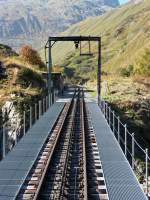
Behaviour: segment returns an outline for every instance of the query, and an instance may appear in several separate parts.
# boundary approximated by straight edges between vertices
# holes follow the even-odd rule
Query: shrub
[[[38,68],[44,68],[46,67],[44,63],[41,59],[37,51],[35,50],[30,46],[26,45],[27,46],[23,46],[20,51],[19,53],[21,57],[22,57],[24,61],[32,65],[36,65],[40,67]]]
[[[144,53],[137,59],[134,69],[134,73],[137,74],[143,75],[150,76],[150,51],[149,49],[145,49]]]
[[[120,75],[126,77],[128,77],[132,75],[133,73],[134,66],[132,65],[130,65],[126,68],[122,68],[120,71]]]
[[[29,68],[23,68],[19,71],[17,79],[17,82],[20,84],[25,87],[30,87],[28,86],[37,87],[43,87],[45,84],[41,74],[38,73]]]

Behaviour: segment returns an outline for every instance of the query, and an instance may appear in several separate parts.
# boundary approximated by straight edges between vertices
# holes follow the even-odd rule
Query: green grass
[[[142,55],[143,49],[149,47],[150,43],[149,25],[150,21],[150,7],[149,0],[145,0],[138,4],[133,4],[131,3],[120,8],[115,9],[107,13],[102,16],[89,18],[86,20],[72,26],[66,31],[60,34],[64,36],[73,35],[85,35],[102,36],[102,57],[103,71],[109,73],[115,73],[119,74],[121,68],[125,68],[131,65],[134,65],[138,57]],[[67,58],[65,65],[70,67],[75,66],[79,69],[79,66],[89,67],[96,69],[97,64],[96,55],[96,44],[92,44],[92,48],[95,55],[93,59],[88,58],[86,62],[83,57],[79,59],[79,52],[74,50],[74,44],[69,42],[59,43],[57,43],[53,49],[53,63],[58,64],[64,64],[64,60]],[[84,51],[87,46],[88,45],[84,44]],[[93,73],[92,77],[95,78]],[[75,57],[73,60],[73,55]]]

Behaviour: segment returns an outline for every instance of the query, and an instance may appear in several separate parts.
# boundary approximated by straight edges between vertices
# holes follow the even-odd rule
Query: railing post
[[[53,104],[53,92],[51,92],[51,107]]]
[[[126,124],[124,125],[125,131],[125,155],[127,158],[127,125]]]
[[[39,100],[39,119],[41,115],[41,100]]]
[[[44,104],[44,114],[46,111],[46,98],[43,98]]]
[[[48,94],[49,98],[49,109],[51,105],[51,97],[50,93]]]
[[[6,123],[4,123],[3,126],[3,160],[5,158],[6,152]]]
[[[115,114],[113,110],[113,132],[115,135]]]
[[[111,129],[111,107],[109,105],[109,125]]]
[[[43,107],[44,109],[43,110],[45,114],[46,106],[46,100],[47,99],[43,98],[43,105],[44,103]]]
[[[48,96],[46,96],[46,112],[48,108]]]
[[[118,142],[120,145],[120,117],[118,116],[117,120],[118,118]]]
[[[145,176],[146,180],[146,194],[148,198],[148,149],[146,147],[145,154],[145,158],[146,172],[146,178]]]
[[[32,126],[32,107],[30,105],[30,129]]]
[[[104,107],[103,112],[105,117],[106,117],[105,114],[105,100],[104,103]]]
[[[37,120],[37,103],[35,103],[35,123]]]
[[[24,128],[23,133],[25,136],[26,130],[26,114],[24,110],[23,115],[23,126]]]
[[[106,102],[106,120],[108,120],[108,104]]]
[[[42,116],[44,113],[44,98],[43,96],[42,103]]]
[[[134,133],[132,133],[132,168],[134,171],[134,162],[135,150],[134,137]]]
[[[55,103],[55,91],[54,89],[54,94],[53,103]]]

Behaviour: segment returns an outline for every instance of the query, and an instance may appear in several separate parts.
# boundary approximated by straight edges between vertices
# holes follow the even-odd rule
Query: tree
[[[23,60],[32,65],[36,65],[40,68],[44,68],[46,67],[44,63],[41,59],[37,51],[30,46],[28,45],[26,45],[22,47],[19,53]]]

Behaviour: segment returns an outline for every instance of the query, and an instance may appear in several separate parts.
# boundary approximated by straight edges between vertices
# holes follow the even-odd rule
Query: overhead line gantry
[[[98,60],[97,77],[97,90],[98,104],[100,103],[101,91],[101,69],[102,65],[101,58],[101,37],[91,36],[59,36],[55,37],[49,37],[49,38],[45,46],[45,53],[47,48],[48,50],[48,63],[47,61],[48,69],[48,90],[50,94],[51,92],[51,80],[52,62],[52,48],[55,44],[57,42],[74,42],[76,50],[80,45],[80,53],[81,57],[83,55],[90,56],[92,55],[91,50],[91,42],[97,42],[98,44],[97,49],[98,47]],[[81,43],[84,42],[88,42],[89,44],[89,53],[87,54],[82,54],[81,49],[82,48]]]

